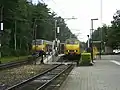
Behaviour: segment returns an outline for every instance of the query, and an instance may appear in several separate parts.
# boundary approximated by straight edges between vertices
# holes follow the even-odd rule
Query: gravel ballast
[[[16,68],[4,70],[0,71],[0,85],[4,85],[11,86],[15,84],[20,83],[20,82],[25,80],[40,73],[41,73],[46,70],[53,67],[54,66],[56,65],[24,65]]]

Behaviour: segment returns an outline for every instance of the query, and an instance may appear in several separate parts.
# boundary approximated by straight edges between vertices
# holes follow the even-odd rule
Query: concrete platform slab
[[[111,62],[109,61],[111,60],[97,60],[94,66],[87,66],[75,67],[72,71],[68,76],[67,78],[62,85],[59,90],[120,90],[120,66],[117,65]]]
[[[44,60],[42,61],[46,64],[55,64],[53,63],[57,64],[56,60],[57,61],[62,55],[63,57],[63,54],[59,54],[56,58],[56,56],[49,55],[45,55],[47,56],[43,58]],[[41,57],[40,57],[36,60],[36,64],[41,64]]]

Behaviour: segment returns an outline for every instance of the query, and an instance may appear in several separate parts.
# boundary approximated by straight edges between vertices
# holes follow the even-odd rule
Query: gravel
[[[0,71],[0,85],[4,85],[11,86],[25,80],[35,75],[37,75],[37,74],[42,72],[48,69],[53,67],[55,65],[25,65],[15,68],[4,70]]]

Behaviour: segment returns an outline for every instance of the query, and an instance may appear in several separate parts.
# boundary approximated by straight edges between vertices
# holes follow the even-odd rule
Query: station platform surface
[[[65,54],[60,54],[56,57],[51,55],[45,55],[47,56],[43,58],[43,62],[46,64],[62,64],[60,62],[56,62],[60,57],[64,55]],[[40,57],[36,60],[36,64],[41,64],[41,57]]]
[[[95,64],[92,66],[85,66],[75,67],[70,73],[65,81],[64,81],[59,90],[120,90],[120,65],[116,63],[114,62],[116,62],[120,63],[120,58],[119,61],[111,60],[107,59],[105,60],[96,60]]]

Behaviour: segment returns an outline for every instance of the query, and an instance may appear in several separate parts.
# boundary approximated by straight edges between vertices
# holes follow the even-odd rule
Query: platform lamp
[[[98,18],[94,18],[96,19],[91,19],[91,51],[92,63],[93,61],[93,21],[98,20]]]

